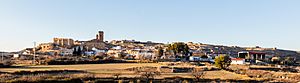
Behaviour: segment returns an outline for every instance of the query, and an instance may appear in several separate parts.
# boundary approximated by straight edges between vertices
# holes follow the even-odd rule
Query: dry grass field
[[[14,68],[0,68],[0,71],[5,72],[25,71],[35,71],[52,70],[81,70],[86,71],[92,73],[123,73],[128,71],[123,71],[126,69],[136,67],[141,67],[145,66],[158,67],[162,65],[158,63],[117,63],[115,64],[87,64],[69,65],[45,65],[33,66],[29,66]]]
[[[112,74],[119,73],[122,75],[119,77],[134,77],[138,76],[134,74],[134,72],[126,70],[126,69],[131,68],[138,67],[142,67],[146,66],[155,67],[166,66],[166,64],[156,63],[117,63],[115,64],[88,64],[68,65],[46,65],[32,66],[28,66],[17,68],[0,68],[0,71],[5,72],[27,71],[35,71],[54,70],[80,70],[87,71],[87,72],[95,74],[98,77],[110,77],[114,75]],[[219,70],[217,71],[206,71],[204,78],[211,79],[246,79],[244,80],[251,79],[249,77],[233,73],[226,71]],[[192,78],[194,77],[190,74],[192,73],[164,73],[160,76],[156,78],[173,77],[177,77]]]

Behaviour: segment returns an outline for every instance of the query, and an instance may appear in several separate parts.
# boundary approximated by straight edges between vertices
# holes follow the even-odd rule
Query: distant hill
[[[231,55],[232,56],[236,56],[238,52],[243,51],[250,51],[263,52],[269,54],[267,55],[272,55],[284,57],[293,57],[297,58],[298,61],[300,61],[300,51],[287,50],[274,48],[265,48],[257,46],[253,47],[247,47],[231,46],[215,45],[211,44],[207,44],[197,43],[189,42],[187,43],[191,49],[195,49],[195,50],[199,48],[204,49],[210,49],[214,50],[214,53],[226,53]]]

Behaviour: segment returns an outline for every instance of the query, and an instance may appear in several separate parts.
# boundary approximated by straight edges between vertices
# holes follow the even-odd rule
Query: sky
[[[105,31],[105,40],[109,41],[114,40],[133,39],[143,41],[150,41],[168,43],[180,41],[181,42],[190,42],[234,46],[251,47],[258,46],[270,48],[277,47],[277,48],[300,51],[300,45],[299,40],[300,32],[300,0],[0,0],[0,51],[18,51],[28,47],[33,47],[33,42],[42,43],[51,42],[53,37],[72,38],[75,40],[89,40],[95,38],[95,34],[100,30]]]

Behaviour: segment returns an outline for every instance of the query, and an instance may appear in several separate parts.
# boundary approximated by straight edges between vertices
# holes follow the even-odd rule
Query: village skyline
[[[82,40],[87,40],[93,37],[94,31],[102,30],[106,32],[106,41],[127,39],[129,40],[133,39],[143,41],[150,41],[168,43],[180,41],[185,42],[197,42],[220,45],[248,47],[257,46],[272,48],[274,47],[291,50],[299,51],[300,49],[297,37],[299,30],[300,15],[298,0],[284,1],[265,0],[263,1],[240,1],[236,0],[230,1],[220,1],[216,2],[212,1],[159,1],[140,1],[136,0],[130,1],[60,1],[41,1],[31,0],[29,1],[0,1],[0,9],[1,13],[0,26],[1,29],[0,36],[4,41],[0,41],[0,51],[17,51],[24,48],[33,46],[32,43],[35,42],[39,43],[44,42],[48,42],[55,37],[64,37]]]
[[[212,45],[220,46],[239,47],[245,47],[243,48],[250,47],[254,47],[269,48],[275,48],[294,51],[300,51],[298,50],[286,48],[282,48],[274,46],[275,47],[265,47],[257,45],[249,46],[248,46],[232,45],[216,43],[209,43],[193,41],[174,41],[160,42],[148,40],[144,40],[132,39],[112,39],[110,40],[104,40],[105,42],[120,41],[131,41],[146,42],[161,43],[166,44],[170,44],[178,42],[191,43],[198,43]],[[87,39],[89,38],[79,39],[77,39],[73,37],[69,37],[65,36],[66,37],[53,37],[45,41],[43,40],[36,40],[40,42],[32,41],[32,43],[30,43],[31,46],[24,47],[19,49],[19,48],[15,50],[2,50],[2,52],[15,52],[23,50],[27,48],[33,48],[35,43],[35,45],[37,45],[45,43],[49,43],[53,42],[53,39],[56,38],[66,38],[71,39],[75,41],[86,41],[94,39],[92,38]]]
[[[108,36],[106,35],[104,35],[104,39],[105,38],[103,41],[107,42],[118,41],[128,40],[144,42],[152,42],[156,43],[171,44],[176,42],[180,42],[189,43],[189,42],[194,43],[199,43],[213,45],[227,46],[231,47],[229,46],[245,47],[254,47],[271,48],[275,48],[287,50],[298,51],[300,50],[295,49],[283,48],[275,46],[271,47],[269,45],[269,47],[262,45],[254,45],[250,46],[244,45],[231,44],[217,43],[209,43],[198,41],[179,41],[181,40],[175,41],[159,41],[145,40],[141,40],[132,38],[122,39],[123,38],[115,39],[106,39]],[[38,40],[32,41],[29,45],[29,46],[18,48],[14,50],[1,50],[4,52],[15,52],[20,51],[27,48],[31,48],[34,47],[34,44],[38,45],[40,44],[53,42],[53,38],[66,38],[71,39],[75,41],[86,41],[94,39],[94,37],[91,37],[95,34],[91,35],[87,37],[83,38],[84,37],[80,38],[73,37],[67,36],[56,36],[46,40]],[[94,31],[92,32],[96,32],[98,31]],[[106,32],[105,34],[107,34]]]

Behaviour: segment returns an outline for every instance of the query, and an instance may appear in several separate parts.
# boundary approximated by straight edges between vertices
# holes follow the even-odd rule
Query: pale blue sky
[[[264,47],[276,47],[285,49],[300,50],[299,36],[300,26],[300,0],[1,0],[0,3],[0,51],[16,51],[24,48],[33,46],[33,40],[39,43],[46,42],[51,42],[53,37],[68,37],[77,40],[87,40],[93,38],[99,29],[105,31],[105,40],[133,39],[145,41],[167,42],[182,41],[189,41],[223,45],[254,46],[258,45]]]

